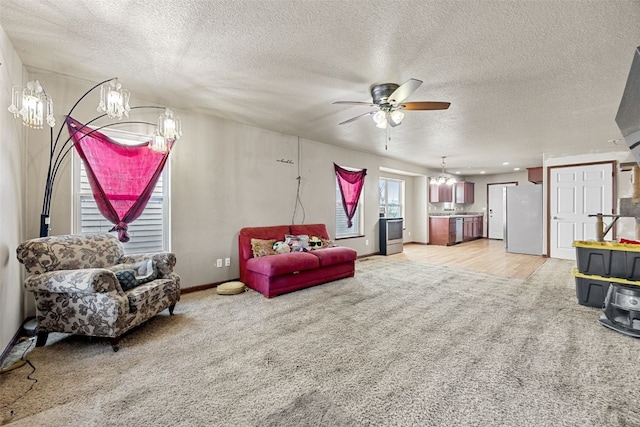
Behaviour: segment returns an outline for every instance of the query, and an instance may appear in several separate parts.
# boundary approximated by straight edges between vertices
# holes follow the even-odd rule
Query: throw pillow
[[[136,273],[137,286],[138,285],[149,282],[155,280],[157,277],[157,269],[155,261],[148,259],[136,264],[134,270]]]
[[[277,254],[277,252],[273,250],[273,246],[276,241],[275,239],[263,240],[265,239],[257,239],[251,238],[251,245],[254,258],[258,258],[264,256]]]
[[[323,248],[327,248],[336,247],[337,245],[335,241],[330,239],[321,239],[322,241],[322,246]]]
[[[125,286],[129,286],[127,282],[124,286],[117,273],[128,271],[132,272],[136,281],[135,286],[148,282],[155,280],[158,276],[158,272],[156,262],[151,259],[147,259],[136,263],[120,264],[108,268],[115,273],[123,288],[125,291]],[[120,276],[124,277],[126,281],[130,280],[129,274],[121,274]],[[130,290],[134,286],[130,286]]]
[[[120,284],[123,291],[127,291],[137,286],[137,282],[134,270],[130,269],[126,269],[128,270],[123,270],[114,272],[114,273]]]
[[[309,235],[296,235],[298,236],[290,235],[285,235],[285,241],[290,247],[292,252],[307,252],[309,249]]]

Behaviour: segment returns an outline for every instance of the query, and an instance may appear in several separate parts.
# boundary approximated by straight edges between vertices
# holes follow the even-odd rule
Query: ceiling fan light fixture
[[[390,117],[393,122],[397,125],[399,125],[402,121],[403,120],[405,115],[404,112],[403,112],[399,110],[395,110],[390,113]]]
[[[383,122],[386,122],[386,117],[385,113],[381,110],[378,110],[372,117],[373,121],[377,124],[379,124]]]

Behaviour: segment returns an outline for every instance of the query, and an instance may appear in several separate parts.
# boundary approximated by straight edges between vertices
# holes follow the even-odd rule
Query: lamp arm
[[[65,117],[70,116],[80,102],[90,93],[98,87],[104,84],[113,80],[118,79],[115,77],[106,80],[95,85],[85,92],[75,103],[68,112]],[[64,126],[61,126],[56,137],[55,142],[52,149],[52,155],[56,148]],[[103,117],[103,115],[99,117]]]

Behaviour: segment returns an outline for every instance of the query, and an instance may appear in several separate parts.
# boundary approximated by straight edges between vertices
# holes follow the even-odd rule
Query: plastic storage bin
[[[575,267],[572,272],[576,282],[576,294],[579,304],[592,307],[603,308],[609,287],[613,283],[636,287],[640,290],[640,281],[633,281],[620,278],[610,277],[603,277],[595,275],[589,275],[583,274]]]
[[[586,275],[595,275],[603,277],[609,277],[626,279],[635,281],[640,279],[640,245],[626,243],[606,242],[584,241],[574,241],[573,245],[576,249],[576,259],[579,272]]]
[[[573,275],[575,276],[576,288],[576,294],[579,304],[592,307],[603,308],[605,299],[607,294],[610,283],[610,281],[603,277],[599,276],[592,276],[581,274],[576,267],[573,271]]]

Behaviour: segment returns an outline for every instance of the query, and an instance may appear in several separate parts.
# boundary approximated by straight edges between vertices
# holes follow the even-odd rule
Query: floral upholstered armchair
[[[109,234],[86,234],[53,236],[34,239],[22,243],[17,249],[17,259],[25,265],[28,276],[24,284],[26,290],[34,293],[37,313],[37,346],[45,345],[49,332],[59,332],[109,338],[114,351],[118,351],[118,345],[122,334],[168,308],[171,316],[176,303],[180,298],[180,277],[172,271],[176,263],[175,254],[168,252],[125,256],[121,245],[117,238]]]

